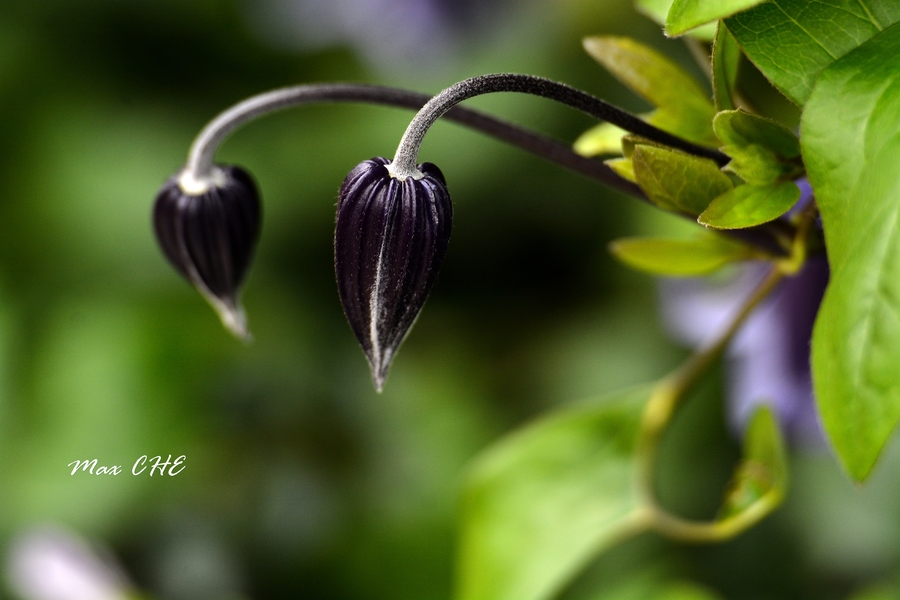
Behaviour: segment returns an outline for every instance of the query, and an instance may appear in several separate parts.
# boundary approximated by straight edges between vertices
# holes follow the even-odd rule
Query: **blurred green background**
[[[241,131],[222,148],[219,159],[243,165],[256,176],[264,199],[263,235],[244,296],[255,340],[249,347],[230,338],[201,297],[166,264],[152,237],[149,215],[156,189],[181,165],[193,136],[216,113],[250,94],[295,83],[336,80],[368,81],[433,92],[463,78],[487,72],[518,71],[565,81],[635,111],[649,108],[617,84],[580,49],[581,37],[602,32],[633,36],[655,46],[701,75],[681,42],[663,39],[659,27],[621,0],[508,0],[491,13],[457,21],[440,52],[378,56],[378,44],[354,44],[352,36],[316,48],[274,26],[260,0],[0,1],[0,543],[33,524],[58,523],[111,546],[139,587],[162,599],[279,598],[425,600],[451,597],[456,493],[467,463],[481,448],[555,405],[660,377],[685,354],[666,340],[656,317],[654,281],[615,264],[604,249],[610,239],[639,232],[679,230],[684,225],[519,151],[448,123],[434,127],[420,157],[442,167],[455,202],[454,232],[440,280],[397,359],[383,395],[374,393],[366,363],[343,316],[333,281],[332,240],[337,189],[346,173],[363,158],[392,154],[412,113],[372,106],[315,106],[272,116]],[[900,458],[894,450],[864,490],[846,483],[826,450],[797,450],[788,504],[773,517],[731,544],[692,548],[645,535],[595,562],[564,595],[571,600],[614,597],[616,586],[664,573],[705,584],[728,598],[844,598],[850,591],[891,577],[900,552]],[[680,417],[668,439],[660,484],[667,503],[690,516],[710,516],[737,455],[736,443],[725,429],[719,380],[710,380]],[[543,100],[505,95],[468,103],[569,142],[592,124],[588,118]],[[177,477],[132,477],[129,467],[140,455],[187,455],[187,468]],[[748,68],[743,76],[748,93],[790,125],[798,116]],[[125,467],[120,476],[68,475],[70,461],[92,459]]]

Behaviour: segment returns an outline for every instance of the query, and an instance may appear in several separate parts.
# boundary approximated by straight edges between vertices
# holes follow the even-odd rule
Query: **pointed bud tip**
[[[435,282],[448,246],[452,219],[452,207],[444,178],[437,166],[429,163],[418,165],[423,177],[393,178],[389,172],[387,159],[375,158],[358,164],[344,180],[339,193],[335,237],[335,270],[340,299],[347,319],[371,366],[376,389],[381,390],[393,357],[415,320]]]
[[[165,256],[178,272],[195,286],[215,309],[226,328],[246,342],[251,339],[243,309],[239,305],[240,291],[253,257],[260,231],[261,207],[256,187],[248,172],[236,166],[217,166],[209,177],[200,179],[183,170],[168,180],[157,195],[153,211],[153,223],[157,240]]]
[[[373,355],[364,349],[369,365],[374,386],[379,394],[383,391],[384,386],[389,375],[393,360],[393,352],[386,356],[380,355]]]
[[[237,338],[243,342],[248,344],[253,341],[253,337],[249,329],[246,314],[242,306],[231,303],[226,304],[218,299],[209,299],[219,317],[224,327]]]

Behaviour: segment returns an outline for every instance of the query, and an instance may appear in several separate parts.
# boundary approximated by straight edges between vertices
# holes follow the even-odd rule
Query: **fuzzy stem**
[[[220,145],[240,127],[269,113],[307,104],[344,102],[369,103],[419,110],[433,98],[429,95],[397,88],[355,83],[326,83],[301,85],[274,90],[251,97],[222,112],[203,128],[192,144],[186,165],[179,179],[185,192],[199,194],[214,186],[216,181],[215,155]],[[604,185],[649,203],[647,197],[637,185],[621,177],[603,162],[577,154],[566,144],[524,128],[478,111],[456,106],[445,113],[445,118],[506,142]],[[781,240],[792,235],[791,226],[777,221],[757,227],[726,232],[730,235],[776,256],[787,254]],[[609,106],[611,122],[619,122],[624,115],[632,128],[645,137],[654,136],[658,133],[681,144],[688,143],[648,125],[642,121],[593,97],[563,85],[550,82],[557,92],[562,90],[587,107],[605,111]],[[539,82],[548,81],[531,77],[515,76]],[[721,157],[725,156],[707,149],[699,149]],[[581,108],[592,115],[591,110]]]
[[[341,102],[373,103],[417,110],[427,103],[431,96],[402,89],[356,83],[331,83],[300,85],[276,90],[254,96],[235,105],[220,114],[203,129],[192,144],[183,177],[201,187],[213,179],[215,152],[227,137],[243,125],[269,113],[307,104]],[[507,142],[603,184],[625,193],[646,200],[645,196],[636,185],[620,177],[602,162],[578,155],[565,144],[478,111],[458,107],[447,113],[446,118]]]
[[[498,92],[515,92],[540,96],[560,102],[601,120],[606,121],[630,132],[691,154],[711,159],[723,167],[730,159],[719,151],[694,144],[650,125],[639,118],[600,99],[564,84],[534,76],[515,74],[490,74],[467,79],[445,89],[430,100],[416,115],[404,134],[389,170],[393,176],[403,179],[407,177],[421,178],[422,174],[416,166],[418,153],[425,134],[438,118],[459,102],[483,94]]]

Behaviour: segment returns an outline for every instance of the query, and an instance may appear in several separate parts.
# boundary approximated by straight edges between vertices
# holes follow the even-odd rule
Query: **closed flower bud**
[[[452,207],[444,178],[437,167],[429,163],[419,165],[421,177],[394,178],[385,167],[391,162],[383,158],[374,158],[363,162],[353,169],[342,184],[338,202],[335,241],[335,268],[340,298],[347,318],[369,361],[375,386],[381,391],[395,353],[415,320],[434,284],[448,246],[452,217]]]
[[[256,187],[251,178],[244,170],[234,166],[216,167],[209,181],[197,182],[183,173],[170,178],[157,195],[153,213],[155,233],[164,254],[180,273],[194,285],[216,310],[225,326],[236,335],[244,339],[249,338],[245,314],[240,303],[240,290],[253,256],[260,230],[261,208]]]

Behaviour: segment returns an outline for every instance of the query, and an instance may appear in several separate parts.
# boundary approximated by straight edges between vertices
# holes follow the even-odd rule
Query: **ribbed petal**
[[[195,285],[217,311],[226,327],[243,339],[249,336],[243,311],[240,304],[240,290],[250,265],[259,236],[261,217],[261,208],[256,187],[249,175],[237,166],[219,167],[222,183],[211,187],[202,194],[192,195],[183,191],[176,176],[170,179],[157,194],[153,217],[157,239],[166,257],[181,274]]]
[[[412,325],[434,284],[448,247],[452,218],[452,207],[443,176],[437,167],[427,162],[418,166],[425,176],[419,180],[408,178],[402,181],[391,177],[386,168],[389,160],[375,157],[356,166],[344,181],[340,191],[335,238],[335,267],[340,299],[349,322],[368,359],[376,389],[381,390],[396,352]]]

